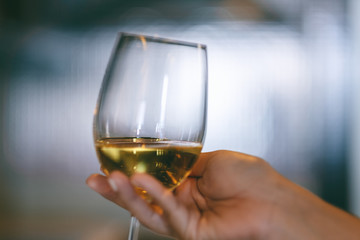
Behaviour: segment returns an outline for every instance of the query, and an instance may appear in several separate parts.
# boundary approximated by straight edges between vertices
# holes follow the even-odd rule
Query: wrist
[[[360,220],[353,216],[327,203],[312,193],[301,187],[287,180],[282,182],[284,185],[279,187],[279,194],[282,195],[276,198],[282,200],[275,204],[274,217],[271,226],[272,226],[271,233],[277,233],[273,236],[270,236],[270,239],[358,239],[360,235],[360,230],[359,228]]]

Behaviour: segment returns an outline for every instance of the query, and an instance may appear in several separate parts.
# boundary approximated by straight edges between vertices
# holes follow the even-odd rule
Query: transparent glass
[[[147,36],[124,33],[120,33],[116,42],[104,77],[95,112],[93,129],[96,150],[102,169],[106,175],[115,170],[120,170],[130,177],[134,173],[148,173],[162,182],[165,187],[172,189],[178,186],[187,176],[201,151],[205,133],[206,123],[207,95],[207,53],[205,45]],[[129,239],[137,239],[139,222],[132,216]],[[143,192],[140,188],[139,193]]]

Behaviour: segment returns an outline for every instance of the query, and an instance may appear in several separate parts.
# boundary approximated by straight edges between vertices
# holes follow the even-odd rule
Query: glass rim
[[[207,48],[207,46],[205,44],[190,42],[187,41],[177,40],[169,38],[159,37],[155,35],[151,36],[151,35],[138,34],[126,32],[118,32],[118,39],[120,39],[123,37],[129,37],[138,38],[141,40],[148,40],[161,43],[165,43],[179,45],[193,47],[201,48],[206,50]]]

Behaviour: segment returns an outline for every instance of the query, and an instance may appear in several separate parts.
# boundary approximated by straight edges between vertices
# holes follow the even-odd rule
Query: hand
[[[182,239],[346,239],[355,239],[360,236],[360,221],[346,213],[324,202],[312,194],[281,176],[262,159],[253,156],[225,150],[201,154],[190,176],[173,192],[163,187],[161,183],[149,175],[143,174],[135,174],[130,179],[118,171],[112,173],[107,177],[97,174],[90,176],[87,181],[88,185],[106,198],[131,212],[142,224],[158,233]],[[133,187],[139,187],[147,191],[152,200],[151,205],[137,194]]]

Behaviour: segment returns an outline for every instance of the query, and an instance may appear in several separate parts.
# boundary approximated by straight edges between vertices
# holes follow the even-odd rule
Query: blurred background
[[[118,32],[123,31],[199,42],[208,45],[209,81],[208,125],[204,151],[226,149],[244,152],[262,157],[284,175],[333,204],[354,214],[360,216],[360,147],[360,67],[360,1],[354,0],[166,0],[73,0],[0,0],[0,239],[106,239],[126,239],[130,215],[125,211],[105,200],[86,187],[85,180],[88,175],[100,171],[92,140],[92,117],[105,68]],[[140,234],[141,239],[161,239],[143,227]]]

